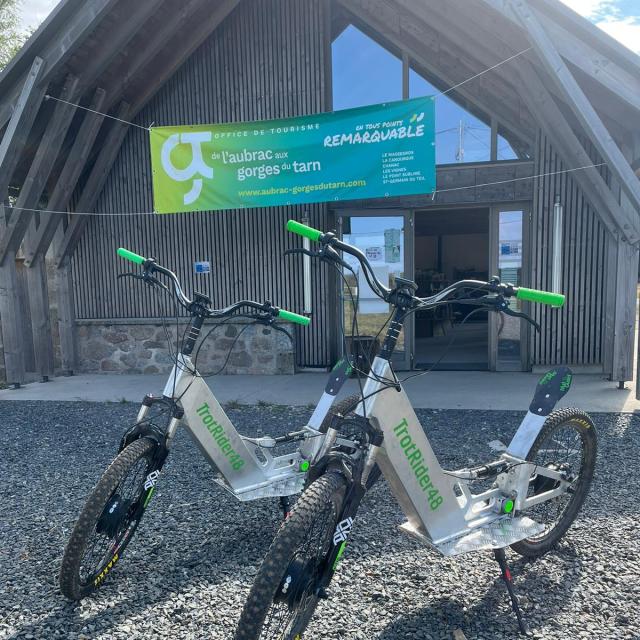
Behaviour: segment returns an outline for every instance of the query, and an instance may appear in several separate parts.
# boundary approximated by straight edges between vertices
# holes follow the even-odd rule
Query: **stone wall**
[[[168,373],[172,366],[165,330],[161,323],[108,324],[104,322],[88,321],[77,321],[77,340],[80,372],[91,373],[101,372],[140,373]],[[198,355],[197,364],[198,370],[203,374],[219,370],[229,354],[228,362],[221,374],[293,374],[295,370],[295,359],[294,348],[289,337],[272,328],[261,325],[229,324],[219,326],[205,341]],[[174,350],[176,343],[176,325],[169,323],[168,328]],[[205,324],[201,334],[203,338],[214,326]],[[178,336],[181,341],[185,325],[179,327]],[[293,334],[293,329],[289,327],[289,332]],[[199,342],[193,354],[198,350]]]

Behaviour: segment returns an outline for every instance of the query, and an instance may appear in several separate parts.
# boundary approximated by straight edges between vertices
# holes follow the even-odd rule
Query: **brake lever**
[[[144,276],[135,273],[129,272],[121,274],[117,274],[117,279],[121,279],[126,277],[130,277],[136,279],[143,280]]]
[[[338,253],[329,245],[324,245],[319,251],[312,251],[302,248],[298,248],[286,250],[283,254],[283,256],[289,255],[300,254],[308,256],[312,258],[318,258],[323,261],[329,263],[334,263],[336,262],[344,268],[351,269],[350,265],[340,257]]]
[[[118,275],[117,279],[128,277],[144,281],[152,286],[158,286],[166,291],[170,292],[169,287],[157,279],[156,277],[145,271],[143,274],[138,274],[130,272]]]
[[[306,255],[313,258],[317,257],[321,257],[320,251],[313,252],[313,251],[302,248],[295,248],[293,249],[286,250],[283,252],[283,256],[293,255],[297,254],[301,254]]]
[[[501,309],[502,312],[510,316],[524,319],[532,325],[538,333],[542,332],[539,324],[532,318],[528,315],[522,312],[514,311],[507,305],[507,309]]]
[[[157,286],[161,288],[170,293],[170,289],[167,285],[160,281],[154,276],[145,272],[142,278],[145,282],[153,286]]]
[[[508,303],[503,296],[499,295],[494,297],[486,297],[462,299],[452,299],[451,302],[462,304],[467,304],[486,308],[493,311],[500,312],[510,316],[524,319],[528,322],[535,328],[537,332],[541,331],[540,325],[528,315],[522,312],[515,311],[511,309]]]

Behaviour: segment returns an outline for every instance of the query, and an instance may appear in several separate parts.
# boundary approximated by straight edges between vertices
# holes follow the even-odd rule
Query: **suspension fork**
[[[378,431],[374,433],[374,441],[369,447],[366,457],[354,476],[348,479],[347,491],[333,536],[331,550],[324,562],[318,582],[317,595],[322,598],[327,598],[326,589],[330,583],[341,559],[345,551],[347,542],[353,526],[354,521],[363,498],[367,490],[366,485],[368,477],[376,462],[377,454],[382,443],[382,433]]]
[[[156,444],[151,461],[150,469],[145,479],[144,492],[144,499],[139,503],[137,516],[140,517],[155,492],[155,485],[167,458],[180,422],[184,415],[184,410],[176,404],[164,397],[158,397],[147,395],[143,400],[135,425],[124,434],[121,440],[119,451],[121,451],[135,440],[145,437],[152,439]],[[157,404],[171,405],[171,418],[165,431],[160,428],[146,421],[150,408]]]
[[[348,486],[342,510],[338,519],[338,523],[333,533],[331,550],[324,562],[319,575],[316,592],[319,597],[324,599],[328,597],[326,590],[330,583],[341,559],[345,551],[348,538],[351,532],[354,520],[363,497],[367,489],[359,482],[352,480]]]

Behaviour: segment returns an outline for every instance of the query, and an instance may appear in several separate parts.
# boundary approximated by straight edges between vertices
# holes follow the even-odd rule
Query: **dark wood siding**
[[[543,325],[541,334],[532,331],[532,364],[537,365],[569,364],[601,366],[604,360],[604,330],[605,276],[607,265],[607,232],[569,173],[539,178],[535,186],[531,226],[531,286],[535,288],[551,289],[552,239],[553,209],[556,195],[560,197],[564,212],[563,225],[563,292],[568,293],[566,305],[561,310],[551,309],[542,305],[531,305],[534,318]],[[566,169],[546,137],[539,135],[536,153],[536,174],[547,174]]]
[[[300,243],[283,229],[287,219],[308,213],[313,225],[323,229],[329,225],[325,205],[313,205],[303,208],[277,208],[160,216],[107,217],[92,219],[73,259],[77,319],[108,319],[153,318],[171,310],[159,302],[159,295],[132,281],[115,281],[116,275],[127,268],[114,254],[118,246],[128,247],[175,269],[190,290],[201,290],[211,295],[217,308],[242,298],[266,299],[300,313],[304,303],[301,258],[282,259],[283,251]],[[325,45],[325,2],[321,0],[250,0],[243,2],[179,70],[135,119],[141,124],[172,125],[256,120],[316,113],[326,110],[325,70],[330,63]],[[101,213],[152,211],[149,150],[146,131],[131,128],[95,209]],[[326,270],[313,268],[313,320],[310,328],[298,331],[298,364],[310,366],[330,365]],[[194,275],[193,261],[210,260],[213,269],[211,275]]]

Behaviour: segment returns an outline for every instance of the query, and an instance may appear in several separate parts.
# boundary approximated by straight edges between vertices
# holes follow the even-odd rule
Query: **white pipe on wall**
[[[551,289],[553,292],[562,293],[562,257],[563,235],[563,206],[560,200],[560,196],[556,196],[554,207],[553,220],[553,234],[552,257],[552,278]]]

